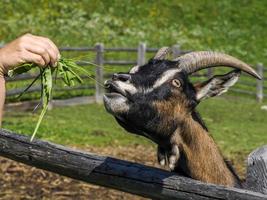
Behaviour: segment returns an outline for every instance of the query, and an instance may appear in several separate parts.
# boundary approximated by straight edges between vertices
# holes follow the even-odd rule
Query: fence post
[[[208,78],[212,78],[213,74],[213,68],[208,68],[207,71],[207,76]]]
[[[48,104],[48,110],[52,110],[53,108],[53,95],[51,93],[51,97],[50,100]]]
[[[257,66],[257,71],[258,73],[262,78],[261,80],[257,80],[257,85],[256,89],[257,89],[256,93],[256,97],[258,102],[262,102],[264,94],[263,96],[263,65],[264,64],[258,63]]]
[[[175,44],[177,45],[173,45],[172,48],[172,55],[173,59],[175,59],[179,56],[181,55],[180,46],[179,44]]]
[[[255,150],[251,153],[249,154],[247,162],[247,172],[246,185],[246,189],[247,189],[265,194],[267,194],[267,145],[264,146],[259,148]]]
[[[138,56],[137,65],[140,66],[144,65],[146,61],[146,57],[145,59],[146,53],[146,44],[144,43],[140,43],[138,47]]]
[[[95,80],[96,80],[95,84],[96,92],[95,90],[95,95],[96,103],[102,103],[103,93],[104,93],[103,89],[101,85],[103,84],[103,72],[104,56],[103,57],[104,51],[104,45],[100,43],[99,43],[95,45],[96,53],[96,64],[98,65],[95,69]]]

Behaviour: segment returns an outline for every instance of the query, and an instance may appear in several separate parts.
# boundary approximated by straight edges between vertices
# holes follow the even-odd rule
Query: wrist
[[[5,83],[6,81],[4,76],[0,76],[0,86],[1,84],[1,83]]]
[[[5,76],[6,74],[7,76],[7,72],[3,65],[0,64],[0,78],[4,78]]]
[[[5,69],[4,62],[4,56],[0,48],[0,77],[4,77],[5,74],[7,74],[7,70]]]

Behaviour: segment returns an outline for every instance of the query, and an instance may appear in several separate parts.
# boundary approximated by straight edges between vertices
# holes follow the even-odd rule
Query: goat
[[[227,91],[227,89],[236,83],[242,71],[243,71],[258,79],[262,79],[250,66],[234,57],[221,53],[208,51],[192,52],[181,56],[173,60],[165,59],[169,52],[169,48],[163,46],[152,60],[142,66],[135,66],[127,73],[118,73],[114,74],[111,80],[107,80],[105,84],[107,91],[104,97],[104,104],[107,111],[112,114],[120,125],[125,128],[128,132],[144,136],[155,142],[158,146],[158,160],[161,165],[169,166],[170,169],[185,176],[205,182],[236,187],[242,187],[242,183],[230,164],[224,159],[200,116],[196,110],[196,107],[202,99],[219,95]],[[217,67],[220,66],[226,66],[234,68],[234,70],[224,75],[217,75],[204,82],[193,85],[189,80],[189,75],[204,68]]]

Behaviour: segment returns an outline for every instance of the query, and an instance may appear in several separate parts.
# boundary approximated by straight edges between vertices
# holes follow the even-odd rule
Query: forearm
[[[4,77],[0,77],[0,128],[2,124],[2,120],[3,112],[5,111],[3,111],[5,100],[5,95],[6,91],[5,86],[5,81]]]

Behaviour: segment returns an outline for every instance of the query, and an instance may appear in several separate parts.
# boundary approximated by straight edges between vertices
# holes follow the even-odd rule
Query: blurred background
[[[28,1],[2,0],[0,7],[0,42],[1,46],[25,33],[30,33],[47,37],[54,41],[60,48],[63,57],[73,59],[83,66],[91,74],[91,78],[85,78],[85,84],[70,88],[66,88],[59,80],[54,87],[52,109],[48,111],[37,134],[38,138],[104,155],[112,156],[149,165],[156,166],[155,145],[146,139],[126,133],[105,110],[100,100],[104,90],[99,83],[110,77],[113,72],[127,71],[136,64],[143,64],[154,55],[158,48],[165,46],[172,46],[177,56],[190,51],[205,50],[221,51],[236,57],[248,63],[260,72],[263,76],[267,78],[267,39],[266,35],[267,27],[267,1],[255,0],[223,0],[219,1],[205,0],[198,1],[188,0],[148,1],[130,0],[116,0],[99,1],[95,0],[65,1],[34,0]],[[247,155],[254,149],[267,143],[267,111],[263,108],[266,103],[267,85],[264,81],[257,81],[243,74],[239,82],[226,94],[220,97],[207,100],[199,105],[198,109],[209,129],[212,136],[225,156],[232,161],[239,174],[243,177],[245,173]],[[0,199],[142,199],[135,196],[83,183],[25,166],[0,157]],[[36,83],[29,92],[18,101],[17,96],[24,88],[28,86],[36,75],[36,70],[22,76],[8,79],[6,109],[4,118],[3,127],[18,133],[31,135],[39,116],[40,111],[32,112],[40,97],[40,83]],[[214,74],[219,74],[229,69],[203,71],[191,78],[193,82],[205,80]],[[89,63],[97,63],[98,67]]]

